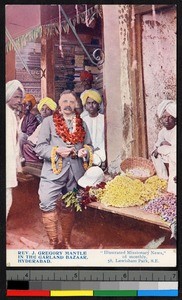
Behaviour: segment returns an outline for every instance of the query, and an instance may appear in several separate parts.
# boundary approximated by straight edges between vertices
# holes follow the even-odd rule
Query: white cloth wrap
[[[152,154],[151,158],[155,167],[157,175],[161,178],[168,180],[168,184],[167,191],[176,194],[176,183],[174,182],[174,178],[176,175],[176,125],[173,129],[169,130],[165,129],[167,128],[162,128],[158,135],[158,139],[155,145],[157,148],[158,153],[158,157],[156,159]],[[160,146],[160,144],[164,141],[168,141],[171,145],[172,146],[166,145]],[[169,163],[169,178],[168,176],[166,167],[163,163]]]
[[[14,112],[7,104],[6,107],[6,187],[9,188],[16,187],[17,185],[17,171],[20,171],[19,150],[18,139],[18,126],[16,117]]]
[[[11,98],[17,89],[20,89],[21,90],[23,94],[23,96],[22,94],[23,98],[25,93],[24,88],[20,81],[16,80],[13,80],[6,83],[6,102],[8,102]]]
[[[158,105],[157,110],[157,114],[159,118],[161,118],[164,112],[165,111],[166,111],[175,118],[176,118],[176,103],[172,100],[164,100]]]

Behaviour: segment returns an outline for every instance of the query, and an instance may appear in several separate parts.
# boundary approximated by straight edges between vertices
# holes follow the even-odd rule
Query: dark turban
[[[92,83],[93,81],[93,77],[92,73],[91,73],[87,71],[82,71],[80,74],[80,79],[81,81],[88,80]]]

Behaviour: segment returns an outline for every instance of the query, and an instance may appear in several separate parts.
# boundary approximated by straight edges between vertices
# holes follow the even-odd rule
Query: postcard
[[[6,21],[6,213],[6,250],[8,267],[139,267],[176,267],[177,263],[176,164],[176,55],[177,43],[176,28],[177,6],[168,4],[154,5],[109,4],[27,5],[8,4],[5,9]]]

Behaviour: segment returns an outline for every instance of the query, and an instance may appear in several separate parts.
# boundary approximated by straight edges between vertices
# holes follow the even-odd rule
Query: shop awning
[[[6,27],[13,38],[14,39],[20,36],[24,35],[31,30],[35,29],[36,28],[40,25],[40,5],[6,5],[6,13],[5,11],[6,20],[5,25],[6,23]]]
[[[59,31],[58,27],[59,17],[59,10],[58,5],[13,5],[9,4],[11,5],[6,5],[5,15],[6,21],[6,30],[9,35],[6,34],[6,51],[11,51],[14,47],[11,41],[10,42],[11,36],[16,45],[18,49],[26,45],[26,43],[30,41],[35,40],[42,35],[42,27],[44,26],[47,30],[47,34],[58,33]],[[99,13],[99,5],[61,5],[74,26],[80,23],[86,23],[86,19],[94,15]],[[69,26],[63,16],[61,19],[61,27],[64,32],[69,33]]]

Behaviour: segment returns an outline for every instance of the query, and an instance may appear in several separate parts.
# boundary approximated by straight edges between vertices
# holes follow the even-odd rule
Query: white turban
[[[20,89],[21,90],[23,94],[22,96],[24,97],[25,92],[23,86],[21,82],[17,80],[13,80],[6,83],[6,102],[8,102],[16,91],[18,89]]]
[[[164,112],[165,111],[166,111],[175,118],[176,118],[176,103],[172,100],[164,100],[158,105],[157,110],[157,114],[159,118],[161,118]]]

